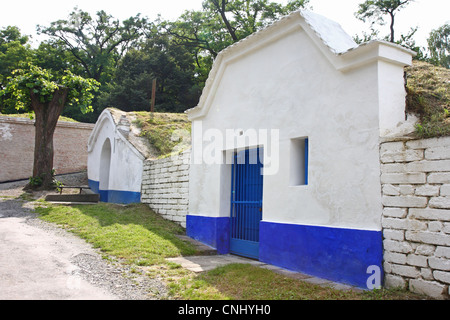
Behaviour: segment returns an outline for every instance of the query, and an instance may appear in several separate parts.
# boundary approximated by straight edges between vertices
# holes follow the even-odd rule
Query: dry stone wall
[[[190,151],[166,158],[157,160],[149,160],[145,161],[144,166],[143,179],[141,193],[141,202],[149,205],[150,208],[167,219],[178,223],[186,228],[186,216],[188,212],[189,190],[189,175]]]
[[[408,287],[411,291],[442,299],[448,299],[450,294],[449,288],[450,282],[450,137],[418,140],[385,141],[381,143],[380,149],[383,210],[382,222],[384,241],[384,256],[385,286],[390,287]]]

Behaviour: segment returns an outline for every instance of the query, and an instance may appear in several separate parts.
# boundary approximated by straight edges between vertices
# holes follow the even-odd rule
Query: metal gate
[[[263,165],[260,156],[260,149],[245,150],[235,154],[232,169],[231,202],[231,215],[230,252],[235,254],[257,259],[259,256],[259,225],[262,218],[263,177],[262,172]]]

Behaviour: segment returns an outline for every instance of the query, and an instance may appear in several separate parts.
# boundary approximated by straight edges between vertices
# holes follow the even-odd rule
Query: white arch
[[[107,138],[104,143],[102,149],[100,158],[99,179],[99,190],[105,191],[109,190],[109,179],[110,175],[111,159],[111,142],[109,138]]]

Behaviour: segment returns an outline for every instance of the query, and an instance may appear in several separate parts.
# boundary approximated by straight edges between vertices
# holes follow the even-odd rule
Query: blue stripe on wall
[[[99,182],[97,181],[92,180],[88,180],[88,184],[91,190],[96,193],[99,193]]]
[[[367,274],[368,266],[378,266],[382,273],[382,231],[371,231],[347,229],[274,223],[262,221],[260,227],[260,260],[264,262],[322,278],[363,288],[367,288],[367,280],[371,274]],[[380,275],[382,281],[384,275]]]
[[[216,249],[219,254],[225,254],[229,253],[229,248],[230,244],[229,233],[230,220],[229,217],[211,217],[187,215],[186,218],[186,232],[189,237],[206,244]]]
[[[136,203],[140,203],[141,199],[141,193],[139,192],[123,191],[111,190],[107,190],[108,196],[108,202],[110,203],[127,204]]]
[[[139,192],[124,191],[110,190],[99,190],[99,182],[91,180],[89,180],[89,186],[92,191],[96,193],[100,194],[100,201],[103,202],[122,204],[140,203],[141,199],[141,193]]]

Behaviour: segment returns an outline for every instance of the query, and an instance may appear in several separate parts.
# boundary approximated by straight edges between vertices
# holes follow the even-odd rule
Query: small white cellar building
[[[88,176],[90,189],[99,194],[102,202],[120,203],[124,204],[133,203],[139,203],[141,199],[141,187],[144,162],[149,156],[151,152],[151,147],[146,138],[141,138],[133,125],[129,114],[113,108],[108,108],[103,111],[99,117],[88,141]]]
[[[365,288],[371,273],[381,272],[383,255],[381,217],[382,209],[380,179],[379,138],[394,132],[405,120],[404,67],[411,64],[413,52],[391,43],[375,41],[359,45],[336,23],[309,11],[298,11],[222,51],[216,59],[198,106],[187,112],[192,124],[192,147],[189,192],[189,212],[186,222],[188,235],[216,248],[219,253],[235,253],[292,270]]]

